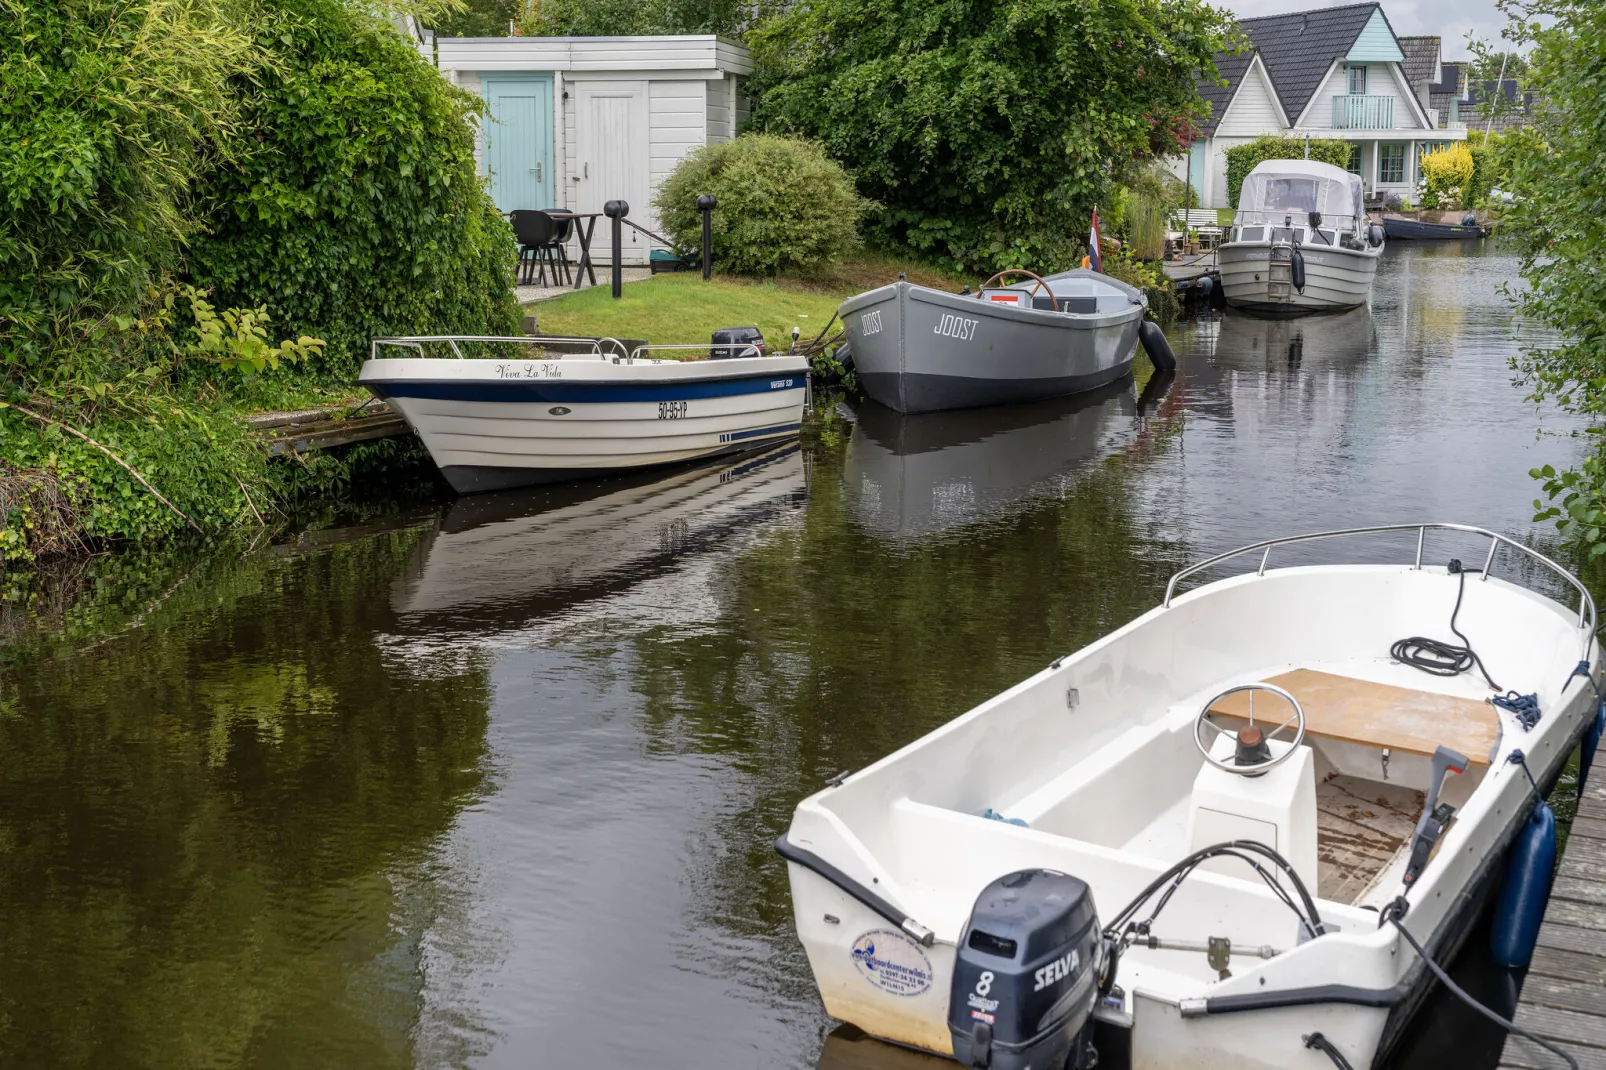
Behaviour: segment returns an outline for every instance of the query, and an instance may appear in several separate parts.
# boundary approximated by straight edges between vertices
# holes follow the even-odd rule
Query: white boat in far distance
[[[419,435],[445,479],[461,494],[598,476],[744,451],[798,435],[808,390],[808,360],[795,355],[764,356],[754,347],[690,345],[639,346],[627,355],[605,352],[596,340],[541,337],[423,336],[376,339],[358,381],[402,415]],[[416,356],[380,356],[380,349],[412,349]]]
[[[1331,164],[1308,160],[1265,160],[1243,179],[1236,219],[1217,249],[1223,295],[1229,306],[1266,314],[1289,315],[1353,308],[1368,302],[1384,241],[1383,229],[1368,221],[1361,178]]]

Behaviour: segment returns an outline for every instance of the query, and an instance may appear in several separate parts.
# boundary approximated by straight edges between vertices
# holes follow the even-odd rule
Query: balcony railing
[[[1394,98],[1389,95],[1337,95],[1333,100],[1333,127],[1337,129],[1393,129],[1393,118]]]

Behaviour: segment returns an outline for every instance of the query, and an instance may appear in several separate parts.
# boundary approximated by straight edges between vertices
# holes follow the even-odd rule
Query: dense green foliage
[[[855,173],[861,192],[883,206],[867,220],[874,242],[977,270],[1030,264],[1046,270],[1071,264],[1083,250],[1090,211],[1112,195],[1113,175],[1130,160],[1180,152],[1191,121],[1205,107],[1195,91],[1196,73],[1214,74],[1213,57],[1228,46],[1230,19],[1225,12],[1183,0],[1007,0],[798,0],[748,34],[757,62],[754,121],[770,131],[800,133],[820,141]]]
[[[271,463],[238,423],[244,409],[324,404],[350,393],[350,376],[371,335],[423,329],[508,330],[518,322],[511,294],[512,237],[481,189],[472,157],[473,98],[446,85],[380,10],[314,0],[0,0],[0,480],[0,562],[112,540],[157,538],[192,527],[211,533],[236,522],[259,524],[300,493],[337,486],[351,474],[349,459]],[[368,451],[384,462],[394,447]]]
[[[518,19],[519,33],[528,36],[603,36],[677,34],[721,34],[738,37],[747,20],[748,10],[742,0],[531,0],[524,5]]]
[[[204,152],[219,152],[238,124],[232,79],[256,68],[259,60],[249,36],[242,32],[224,0],[143,0],[132,4],[111,0],[0,0],[0,363],[7,379],[56,376],[105,329],[108,317],[133,311],[146,302],[151,288],[180,263],[184,241],[197,227],[187,208],[189,190]]]
[[[815,143],[767,134],[744,134],[737,139],[700,148],[685,157],[661,187],[654,202],[664,231],[681,249],[701,248],[701,214],[695,202],[700,194],[712,194],[718,201],[711,218],[713,259],[721,271],[770,277],[782,271],[813,272],[849,254],[858,242],[858,223],[867,206],[845,171]]]
[[[473,152],[474,97],[447,84],[392,27],[336,0],[279,0],[275,15],[260,26],[259,41],[274,61],[260,76],[260,90],[250,94],[241,121],[258,133],[259,145],[241,152],[237,163],[213,171],[199,190],[211,232],[196,241],[191,270],[225,304],[267,304],[291,331],[316,334],[330,342],[329,372],[353,377],[373,337],[389,334],[517,332],[520,314],[512,296],[513,237],[478,182]]]
[[[1509,35],[1519,45],[1532,43],[1527,83],[1546,103],[1535,115],[1543,151],[1527,147],[1506,154],[1510,184],[1519,198],[1502,216],[1502,229],[1518,250],[1525,287],[1515,293],[1521,314],[1558,332],[1556,344],[1526,348],[1517,363],[1536,395],[1599,422],[1606,413],[1606,211],[1606,169],[1606,112],[1599,104],[1606,95],[1606,7],[1581,0],[1537,0],[1517,7]],[[1533,474],[1543,481],[1550,504],[1535,502],[1539,519],[1556,519],[1564,535],[1594,558],[1606,553],[1606,467],[1599,447],[1578,471],[1558,472],[1548,467]]]
[[[468,0],[460,6],[428,22],[438,37],[500,37],[507,36],[514,21],[525,7],[521,0]]]
[[[1343,168],[1348,165],[1351,154],[1351,145],[1348,141],[1312,139],[1307,143],[1305,139],[1263,136],[1250,143],[1225,150],[1227,165],[1227,187],[1229,206],[1236,210],[1243,181],[1256,165],[1267,160],[1307,158],[1305,146],[1309,146],[1308,158]]]

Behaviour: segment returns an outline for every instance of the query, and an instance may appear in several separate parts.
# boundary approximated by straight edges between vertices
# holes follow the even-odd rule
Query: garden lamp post
[[[701,214],[702,230],[702,246],[701,255],[702,276],[705,281],[711,279],[711,212],[717,205],[716,196],[707,194],[697,196],[696,204]]]
[[[622,220],[628,214],[629,206],[627,202],[622,200],[610,200],[603,205],[603,212],[612,222],[612,298],[619,299],[622,294]]]

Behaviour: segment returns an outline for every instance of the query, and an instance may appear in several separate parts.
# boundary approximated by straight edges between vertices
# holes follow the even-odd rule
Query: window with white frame
[[[1378,182],[1383,183],[1403,183],[1405,179],[1405,145],[1396,143],[1381,146]]]

